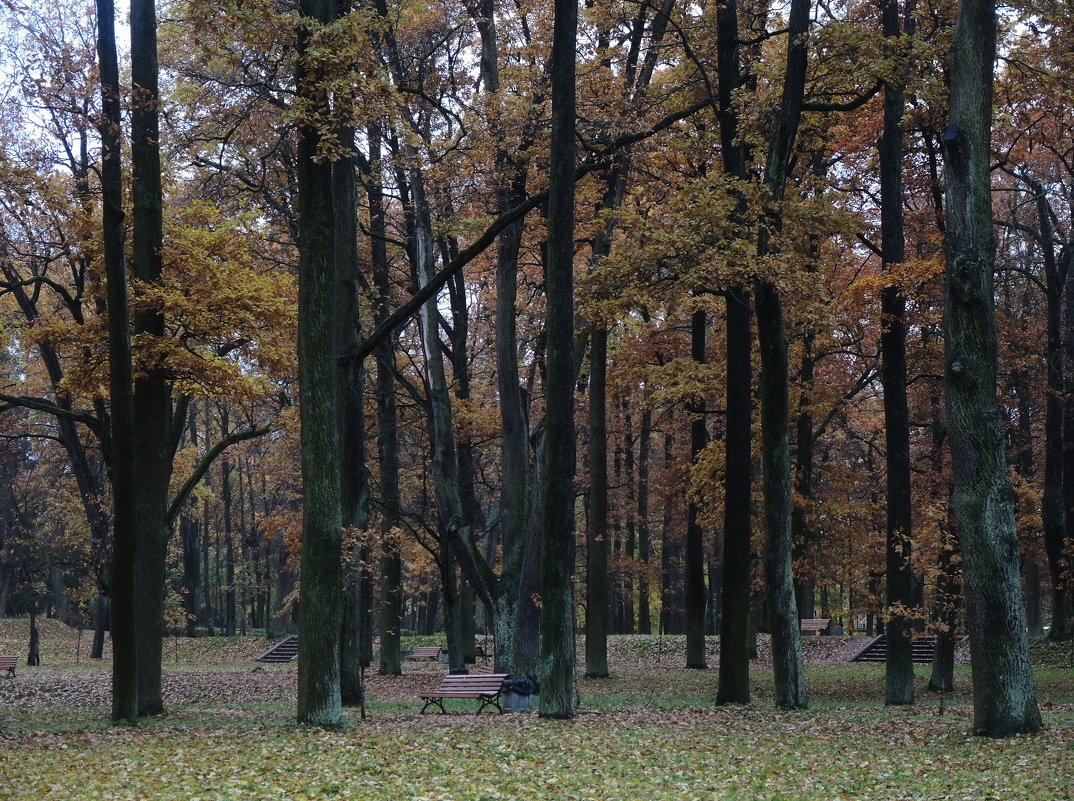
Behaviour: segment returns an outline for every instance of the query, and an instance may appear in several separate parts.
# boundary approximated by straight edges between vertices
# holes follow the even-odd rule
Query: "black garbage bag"
[[[538,694],[538,687],[536,682],[530,679],[522,678],[520,679],[508,679],[504,681],[501,691],[504,693],[514,693],[519,695],[528,696]]]

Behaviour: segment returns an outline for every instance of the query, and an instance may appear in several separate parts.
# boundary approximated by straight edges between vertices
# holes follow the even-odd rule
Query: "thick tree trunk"
[[[166,517],[171,467],[171,394],[164,368],[149,364],[136,374],[134,385],[134,419],[137,436],[135,444],[139,478],[137,522],[139,533],[136,618],[138,635],[139,715],[153,715],[163,711],[161,672],[167,541]],[[131,5],[131,39],[132,89],[131,136],[133,186],[133,227],[132,267],[134,276],[145,285],[159,282],[162,270],[162,195],[160,157],[158,71],[155,4],[150,0],[135,0]],[[161,310],[150,308],[134,314],[134,334],[150,340],[164,336],[164,318]]]
[[[968,624],[970,628],[975,732],[995,738],[1039,730],[1041,723],[1030,666],[1018,567],[1020,562],[1014,522],[1013,501],[996,394],[997,341],[993,275],[995,250],[989,170],[993,72],[996,42],[995,0],[960,0],[952,50],[949,125],[944,134],[947,224],[945,243],[947,270],[944,318],[946,407],[955,483],[951,504],[964,556]]]
[[[577,18],[577,0],[555,0],[551,67],[551,150],[549,162],[548,237],[545,275],[546,313],[546,411],[544,452],[540,478],[544,492],[541,592],[541,681],[540,716],[554,718],[569,718],[574,716],[574,681],[575,663],[573,578],[574,560],[574,507],[575,442],[573,414],[574,362],[574,315],[573,292],[575,152],[575,93]]]
[[[301,453],[303,488],[303,523],[300,598],[300,641],[297,716],[299,722],[325,726],[338,726],[341,721],[340,640],[342,609],[340,463],[336,413],[336,366],[334,356],[333,298],[335,292],[334,269],[334,225],[331,163],[318,155],[320,136],[312,120],[303,120],[299,128],[297,171],[299,198],[299,369],[301,413]],[[300,30],[296,82],[299,97],[309,104],[311,114],[325,110],[328,102],[320,71],[306,64],[308,33]],[[329,23],[334,15],[332,0],[301,0],[301,14],[312,22]]]
[[[726,406],[724,535],[719,678],[716,703],[750,703],[749,660],[753,647],[750,623],[750,603],[752,587],[752,489],[753,467],[752,442],[752,299],[746,286],[734,285],[726,292]],[[742,181],[747,179],[748,151],[740,137],[738,112],[734,102],[734,94],[743,84],[740,50],[737,0],[728,0],[719,7],[717,40],[718,100],[722,160],[725,174]],[[739,203],[740,210],[744,211],[744,202]]]

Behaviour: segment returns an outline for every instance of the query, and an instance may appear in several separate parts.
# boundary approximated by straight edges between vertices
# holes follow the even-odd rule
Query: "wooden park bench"
[[[827,618],[822,619],[801,619],[800,624],[802,633],[812,633],[816,635],[828,633],[830,628],[831,620]]]
[[[440,659],[442,648],[438,646],[423,646],[415,648],[407,657],[412,660],[425,660],[436,661]]]
[[[419,696],[425,702],[421,714],[431,705],[439,706],[442,713],[446,713],[443,703],[444,700],[454,698],[468,698],[481,699],[476,714],[480,714],[486,706],[495,706],[502,714],[503,710],[500,700],[501,689],[505,679],[509,678],[509,674],[497,673],[479,673],[475,674],[447,674],[436,691],[424,693]]]
[[[16,668],[18,660],[18,656],[0,656],[0,670],[5,670],[9,677],[14,678],[16,675]]]

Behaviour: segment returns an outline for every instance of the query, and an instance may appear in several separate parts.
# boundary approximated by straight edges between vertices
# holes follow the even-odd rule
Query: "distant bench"
[[[422,646],[414,648],[408,655],[407,658],[413,660],[428,660],[435,661],[440,659],[442,648],[438,646]]]
[[[16,668],[18,660],[18,656],[0,656],[0,670],[6,671],[9,677],[14,678],[16,675]]]
[[[803,619],[800,621],[801,633],[825,634],[830,632],[831,622],[829,617],[824,619]]]
[[[475,674],[447,674],[436,691],[421,694],[419,698],[425,701],[421,714],[431,705],[438,706],[442,713],[447,713],[443,705],[444,700],[454,698],[473,698],[481,701],[476,713],[478,715],[488,706],[493,706],[502,713],[503,709],[499,700],[503,683],[510,674],[496,673],[479,673]]]

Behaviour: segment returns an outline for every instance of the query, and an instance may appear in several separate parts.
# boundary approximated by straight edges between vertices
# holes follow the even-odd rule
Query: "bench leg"
[[[499,695],[495,696],[482,698],[479,708],[475,714],[479,716],[486,706],[495,706],[502,715],[503,710],[499,700]]]
[[[429,705],[434,705],[439,707],[442,714],[446,714],[443,704],[443,699],[428,699],[419,714],[424,714]]]

